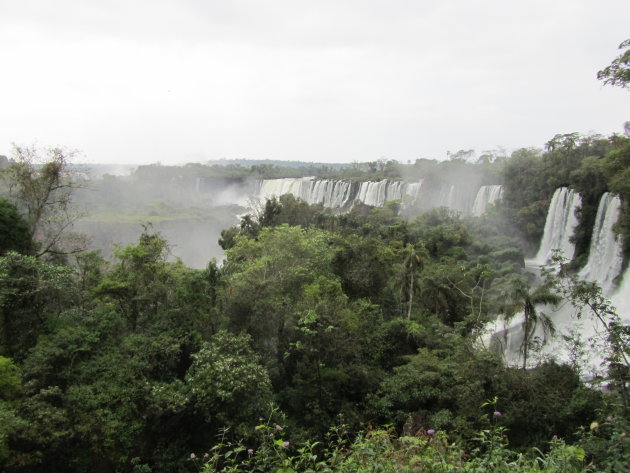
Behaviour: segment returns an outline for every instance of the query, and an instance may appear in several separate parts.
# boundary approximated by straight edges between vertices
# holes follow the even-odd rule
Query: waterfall
[[[305,194],[299,197],[311,204],[321,204],[326,207],[333,208],[344,207],[351,201],[352,195],[352,185],[350,182],[338,180],[314,180]]]
[[[358,194],[356,199],[367,205],[374,206],[380,206],[384,205],[385,199],[385,194],[388,180],[374,182],[370,181],[360,183]]]
[[[578,221],[574,211],[581,203],[581,199],[578,193],[566,187],[557,188],[551,200],[547,214],[542,241],[537,256],[527,264],[535,267],[548,263],[555,249],[561,250],[564,256],[571,259],[575,250],[574,245],[570,242],[570,238],[573,234]],[[503,349],[503,353],[507,362],[512,363],[520,358],[520,347],[524,339],[523,330],[523,324],[524,318],[523,314],[518,314],[512,321],[509,327],[495,333],[489,332],[491,344],[497,345],[497,341]],[[560,334],[568,321],[572,321],[572,311],[565,306],[562,310],[556,313],[550,308],[537,307],[537,311],[544,310],[550,317]],[[544,332],[539,324],[534,335],[542,340],[546,338]],[[501,338],[510,343],[500,343]]]
[[[437,205],[435,206],[453,208],[452,206],[453,200],[454,202],[455,186],[453,185],[442,185],[438,194],[437,195]]]
[[[272,197],[278,197],[285,194],[292,194],[299,198],[300,196],[301,184],[306,180],[310,181],[310,178],[305,178],[297,179],[288,178],[284,179],[269,179],[261,181],[259,196],[264,199],[268,199]]]
[[[354,183],[350,181],[326,179],[316,179],[312,177],[304,177],[302,178],[267,179],[259,182],[258,198],[268,199],[273,196],[278,197],[284,194],[291,194],[311,204],[321,204],[329,208],[349,208],[353,202],[358,201],[370,206],[383,207],[387,201],[396,200],[403,201],[406,205],[411,205],[417,197],[423,181],[409,182],[391,180],[369,181]]]
[[[387,201],[396,200],[402,200],[403,194],[403,181],[390,181],[386,179],[379,181],[371,181],[361,182],[356,199],[367,205],[380,207],[384,206]]]
[[[485,186],[478,190],[468,185],[457,185],[449,183],[426,181],[422,179],[417,181],[409,181],[386,179],[375,181],[350,181],[338,179],[320,179],[313,177],[270,179],[258,181],[258,198],[267,200],[273,196],[278,197],[284,194],[291,194],[311,204],[321,204],[328,208],[343,209],[350,209],[354,203],[359,202],[369,206],[382,207],[389,201],[399,200],[403,209],[414,209],[411,214],[437,207],[446,207],[466,214],[470,212],[475,195],[477,195],[476,204],[483,211],[488,204],[496,201],[501,196],[501,186]]]
[[[614,287],[614,279],[620,274],[623,260],[621,243],[613,231],[613,226],[618,219],[621,203],[620,198],[609,193],[605,193],[600,200],[591,240],[588,260],[586,265],[579,274],[579,278],[589,281],[596,282],[601,286],[604,294],[610,295]]]
[[[404,194],[404,204],[410,204],[415,202],[418,197],[423,184],[423,180],[416,182],[411,182],[406,184]]]
[[[630,268],[625,271],[625,272],[621,283],[617,291],[611,296],[612,304],[616,307],[617,313],[626,324],[630,324]]]
[[[613,305],[616,309],[617,313],[625,324],[630,324],[630,265],[624,273],[618,288],[610,296]],[[614,267],[615,266],[621,269],[622,257],[621,241],[618,237],[613,245],[617,248],[613,251],[612,249],[605,253],[606,255],[613,254]],[[616,196],[610,200],[609,206],[615,209],[615,215],[618,216],[621,203],[619,197]],[[612,219],[608,214],[612,210],[606,209],[606,217],[602,226],[609,224],[608,219]],[[619,271],[616,273],[607,274],[608,279],[616,277]],[[600,201],[600,207],[602,206]]]
[[[596,217],[592,232],[591,244],[587,263],[578,275],[579,279],[595,282],[602,288],[602,295],[610,299],[623,323],[630,324],[630,269],[626,271],[619,288],[615,290],[614,280],[619,276],[622,266],[622,248],[620,239],[615,237],[613,226],[619,217],[621,201],[618,196],[605,193],[600,200]],[[607,330],[596,317],[586,312],[579,320],[576,316],[577,310],[570,304],[562,304],[556,308],[546,307],[536,307],[547,314],[553,322],[557,333],[556,337],[545,345],[539,356],[556,358],[565,361],[571,359],[571,348],[561,336],[576,336],[590,349],[578,359],[584,369],[582,376],[589,377],[602,373],[605,357],[604,348],[606,344]],[[550,205],[542,244],[536,259],[538,263],[545,263],[551,248],[563,248],[566,255],[572,256],[574,250],[573,246],[567,243],[575,225],[574,211],[579,203],[579,196],[565,187],[556,191]],[[523,340],[522,327],[523,320],[522,315],[517,317],[507,326],[501,326],[501,319],[488,327],[486,342],[503,352],[506,362],[517,365],[520,356],[520,346]],[[545,335],[541,328],[537,328],[535,335],[544,341]]]
[[[480,188],[473,204],[472,212],[471,212],[473,216],[480,216],[485,213],[486,209],[489,204],[493,204],[501,197],[502,191],[502,185],[487,185]]]
[[[567,259],[572,260],[576,246],[570,241],[577,223],[576,210],[581,204],[581,198],[578,193],[571,189],[563,187],[557,189],[552,198],[547,215],[543,236],[539,250],[534,260],[537,265],[541,265],[545,264],[550,260],[553,250],[559,249]]]
[[[305,177],[303,178],[267,179],[260,182],[258,196],[262,199],[268,199],[272,197],[279,197],[285,194],[291,194],[305,201],[310,204],[321,204],[327,207],[342,207],[346,205],[351,201],[352,195],[352,183],[346,181],[336,180],[317,180],[311,177]]]

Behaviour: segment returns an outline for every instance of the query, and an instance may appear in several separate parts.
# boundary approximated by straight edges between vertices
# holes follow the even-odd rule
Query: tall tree
[[[80,186],[77,178],[70,170],[68,164],[75,152],[59,148],[52,148],[46,151],[46,156],[42,157],[42,152],[34,147],[24,147],[14,146],[13,160],[7,168],[3,170],[3,176],[7,182],[8,195],[24,216],[28,225],[29,239],[34,242],[34,251],[37,257],[47,256],[51,258],[78,252],[84,249],[85,243],[80,236],[71,232],[72,225],[79,215],[72,204],[73,191]]]
[[[419,252],[413,244],[407,244],[402,253],[404,258],[401,269],[402,271],[401,277],[402,281],[401,286],[401,294],[407,302],[407,311],[406,316],[407,320],[411,320],[411,315],[413,304],[413,298],[415,290],[417,273],[423,270],[424,262],[423,260],[426,256],[426,251],[423,246]]]
[[[523,357],[523,363],[522,368],[526,369],[530,350],[536,330],[539,325],[542,327],[544,333],[553,335],[555,329],[551,320],[536,306],[546,304],[556,305],[562,300],[559,296],[553,293],[547,285],[540,286],[536,288],[532,288],[529,283],[520,277],[511,277],[509,281],[508,289],[504,295],[505,301],[502,310],[508,320],[521,313],[523,317],[523,340],[521,344],[521,350]]]

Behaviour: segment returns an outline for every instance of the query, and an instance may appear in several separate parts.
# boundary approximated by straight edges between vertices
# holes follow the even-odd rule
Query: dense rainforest
[[[472,162],[468,152],[455,153],[448,162],[421,160],[406,165],[390,161],[323,170],[320,176],[350,179],[458,179],[460,175],[477,176],[480,183],[503,184],[503,199],[478,218],[442,207],[416,213],[395,200],[380,208],[357,204],[348,213],[309,204],[289,194],[268,200],[220,234],[225,261],[207,260],[197,270],[169,257],[169,241],[148,225],[135,243],[118,246],[110,258],[85,249],[87,243],[70,231],[73,198],[95,183],[77,180],[63,150],[53,150],[43,165],[35,166],[35,150],[17,148],[14,159],[2,168],[4,198],[0,203],[0,462],[4,472],[362,471],[628,471],[630,448],[628,433],[628,332],[626,327],[610,340],[607,377],[584,383],[579,364],[536,355],[537,340],[524,339],[524,355],[536,360],[535,366],[508,366],[481,335],[488,321],[529,308],[545,290],[553,297],[554,285],[534,287],[524,271],[524,257],[537,249],[554,189],[569,186],[583,195],[575,236],[576,252],[566,274],[585,263],[598,201],[605,191],[617,193],[623,201],[617,230],[624,243],[626,261],[630,252],[630,138],[620,135],[607,136],[556,135],[542,150],[522,149],[509,156],[486,154]],[[129,180],[106,176],[97,185],[109,182],[112,209],[142,181],[173,193],[191,186],[187,178],[211,177],[205,171],[231,173],[230,178],[246,179],[260,173],[261,167],[147,166]],[[587,309],[601,310],[598,288],[585,287],[576,299]],[[291,177],[295,171],[265,164],[261,171],[274,177]],[[147,187],[143,195],[149,202],[152,191]]]

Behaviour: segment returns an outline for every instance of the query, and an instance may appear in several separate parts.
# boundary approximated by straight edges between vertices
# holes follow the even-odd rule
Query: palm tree
[[[401,269],[401,297],[407,300],[407,320],[410,320],[413,303],[413,297],[415,289],[417,272],[422,270],[424,265],[423,258],[426,254],[426,250],[422,247],[419,252],[413,244],[407,244],[402,253],[404,257]]]
[[[541,325],[545,335],[554,335],[555,329],[553,323],[549,317],[536,307],[540,305],[551,304],[555,306],[561,301],[561,297],[552,292],[548,285],[544,285],[534,288],[522,277],[516,276],[509,279],[507,289],[502,295],[504,298],[504,302],[501,307],[501,311],[504,315],[506,320],[510,320],[519,313],[523,314],[523,340],[521,344],[521,351],[523,355],[523,370],[527,365],[529,351],[536,328]]]

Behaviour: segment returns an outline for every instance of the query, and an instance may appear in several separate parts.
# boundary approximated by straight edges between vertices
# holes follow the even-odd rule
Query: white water
[[[272,197],[279,197],[285,194],[291,194],[305,201],[310,204],[321,204],[327,207],[333,208],[346,206],[351,201],[352,195],[352,183],[340,180],[317,180],[311,177],[305,177],[303,178],[269,179],[261,181],[259,192],[259,197],[263,199],[268,199]]]
[[[621,242],[612,229],[618,218],[621,204],[620,198],[609,193],[605,193],[600,200],[597,213],[595,225],[593,230],[587,265],[579,272],[579,278],[585,280],[598,283],[603,290],[604,296],[612,294],[614,287],[614,279],[620,274],[623,261]]]
[[[396,200],[401,200],[403,196],[403,182],[399,181],[390,181],[386,179],[379,181],[369,181],[361,182],[356,199],[367,205],[379,207],[384,206],[387,201]]]
[[[475,199],[471,212],[473,216],[480,216],[485,212],[488,205],[496,203],[500,198],[502,194],[502,185],[487,185],[480,188]]]
[[[403,207],[407,208],[410,207],[417,202],[422,190],[423,181],[422,179],[416,182],[410,182],[406,184],[405,193],[402,201]]]
[[[341,208],[348,207],[356,201],[372,206],[381,207],[388,201],[399,200],[408,205],[412,204],[418,196],[423,181],[413,182],[407,182],[391,180],[367,181],[356,183],[340,180],[318,179],[310,177],[299,178],[269,179],[261,181],[258,196],[262,199],[268,199],[273,196],[278,197],[285,194],[291,194],[311,204],[320,204],[330,208]]]
[[[580,319],[576,318],[578,310],[569,303],[565,303],[554,309],[550,307],[537,307],[537,309],[548,315],[553,322],[556,330],[556,336],[552,339],[539,327],[534,335],[547,343],[539,353],[532,358],[532,364],[536,362],[536,358],[554,358],[561,361],[568,361],[575,357],[583,369],[582,376],[589,377],[604,373],[603,362],[605,358],[604,348],[606,344],[606,327],[593,315],[585,311]],[[623,323],[630,324],[630,270],[627,270],[619,287],[615,290],[614,280],[620,273],[622,266],[622,252],[621,241],[614,236],[613,227],[619,215],[620,199],[607,193],[601,197],[593,231],[587,264],[578,275],[580,279],[595,282],[602,287],[602,294],[610,299]],[[523,319],[521,315],[516,317],[508,324],[501,319],[496,321],[488,327],[486,342],[501,350],[507,363],[517,365],[522,362],[521,349],[523,338]],[[572,234],[567,227],[575,227],[566,214],[576,205],[566,188],[557,190],[549,210],[545,231],[547,239],[547,248],[541,247],[541,251],[554,247],[550,242],[555,242],[558,248],[563,248],[562,238],[567,239]],[[586,352],[572,356],[569,345],[561,336],[575,337],[585,344]],[[548,230],[557,234],[547,235]],[[539,256],[549,254],[539,252]],[[536,257],[539,261],[546,258]]]
[[[611,300],[617,311],[617,313],[626,324],[630,324],[630,268],[625,271],[625,272],[622,280],[616,292],[612,295]]]
[[[552,198],[547,215],[543,236],[539,250],[533,262],[538,265],[543,265],[549,262],[554,250],[561,250],[563,256],[570,261],[574,257],[575,245],[569,241],[578,222],[575,211],[581,204],[581,198],[578,193],[571,189],[564,187],[557,189]]]
[[[412,209],[411,215],[437,207],[446,207],[467,214],[471,211],[474,198],[477,193],[477,188],[471,190],[470,186],[449,184],[427,183],[423,180],[409,182],[400,180],[354,181],[319,179],[312,177],[297,178],[269,179],[258,181],[257,191],[257,197],[262,200],[280,196],[284,194],[291,194],[311,204],[323,204],[326,208],[349,209],[357,202],[361,202],[367,205],[378,207],[384,206],[388,201],[399,200],[403,208]],[[498,197],[499,191],[490,189],[487,198],[490,203]]]

